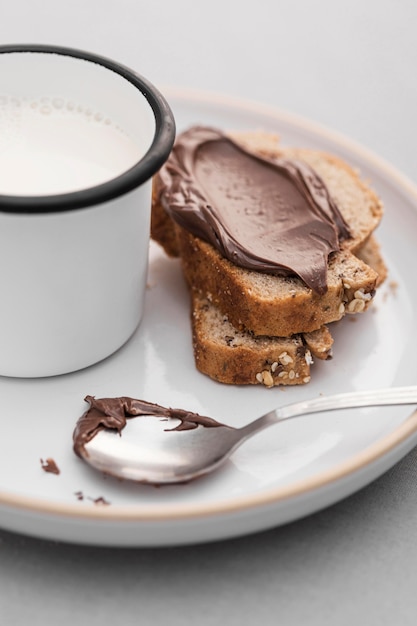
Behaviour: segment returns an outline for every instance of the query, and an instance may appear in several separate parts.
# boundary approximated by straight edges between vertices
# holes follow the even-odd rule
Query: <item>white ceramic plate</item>
[[[187,293],[177,261],[170,260],[155,246],[151,246],[150,271],[145,318],[132,340],[114,356],[92,368],[67,376],[39,380],[0,379],[1,436],[0,441],[0,527],[49,539],[100,545],[159,546],[224,539],[269,528],[298,518],[340,500],[382,474],[417,444],[417,417],[408,407],[349,411],[307,417],[266,430],[240,448],[226,466],[215,474],[186,485],[159,488],[124,483],[100,475],[72,453],[72,433],[76,420],[86,408],[83,398],[87,393],[98,397],[127,395],[171,406],[190,409],[239,426],[280,404],[315,396],[356,389],[416,383],[416,335],[413,324],[417,314],[417,291],[413,258],[417,243],[417,192],[408,181],[377,158],[347,140],[303,120],[255,104],[238,102],[212,95],[166,90],[180,128],[196,123],[209,124],[222,128],[261,129],[277,132],[284,143],[322,149],[339,155],[358,167],[385,201],[386,213],[378,234],[390,272],[389,280],[377,295],[373,310],[355,318],[355,324],[346,319],[335,326],[334,360],[314,363],[310,385],[290,388],[236,387],[219,385],[195,371],[192,352]],[[61,470],[59,475],[44,473],[39,460],[52,456]]]

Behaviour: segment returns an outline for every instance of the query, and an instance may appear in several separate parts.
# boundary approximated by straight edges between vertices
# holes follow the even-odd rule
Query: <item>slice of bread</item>
[[[262,384],[267,387],[308,383],[311,375],[310,368],[315,358],[325,360],[332,356],[333,339],[327,325],[311,332],[293,335],[288,337],[256,336],[250,332],[236,329],[225,315],[208,299],[195,290],[191,290],[192,326],[193,346],[196,366],[199,371],[222,383],[235,384]],[[372,235],[358,253],[379,271],[378,286],[384,281],[387,275],[387,270],[381,255],[379,244]]]
[[[241,133],[232,135],[234,139],[265,156],[282,156],[304,160],[315,169],[324,181],[350,228],[353,237],[342,242],[340,252],[333,254],[329,260],[327,281],[328,289],[323,296],[308,288],[298,277],[282,277],[238,267],[223,257],[213,246],[180,227],[168,215],[161,203],[162,182],[157,174],[154,181],[151,233],[153,238],[161,244],[169,255],[181,257],[185,277],[189,285],[211,300],[235,327],[249,329],[256,335],[288,336],[294,334],[318,330],[325,324],[341,319],[345,313],[357,313],[367,309],[375,292],[378,279],[378,273],[355,254],[365,243],[381,219],[383,206],[371,189],[363,183],[355,171],[338,158],[312,150],[282,149],[275,136],[262,133]]]
[[[260,336],[256,337],[249,333],[237,330],[220,311],[219,309],[195,291],[192,295],[192,324],[194,356],[197,369],[218,382],[238,385],[249,384],[262,384],[267,387],[308,383],[310,379],[310,365],[312,361],[312,354],[300,335],[287,338]]]
[[[169,256],[181,256],[184,275],[189,285],[211,299],[235,326],[247,328],[260,335],[286,336],[302,332],[310,332],[318,329],[325,324],[341,319],[346,312],[354,313],[366,310],[371,302],[378,280],[378,273],[366,263],[367,257],[362,260],[359,249],[356,256],[346,249],[330,260],[328,272],[328,292],[323,296],[319,296],[306,287],[297,277],[282,278],[237,267],[218,253],[212,246],[176,225],[158,202],[154,202],[152,213],[152,238],[161,245]]]
[[[331,356],[333,340],[327,324],[341,319],[345,314],[365,311],[371,302],[376,288],[385,278],[387,273],[378,244],[372,234],[382,216],[382,207],[378,198],[349,166],[335,157],[315,151],[282,149],[275,136],[261,133],[233,134],[234,139],[269,157],[282,156],[304,160],[321,176],[349,226],[352,237],[342,242],[340,251],[329,257],[327,281],[328,288],[324,296],[313,292],[298,277],[282,277],[238,267],[223,257],[213,246],[180,227],[166,212],[161,201],[162,182],[158,175],[154,178],[151,234],[169,256],[180,257],[185,278],[190,289],[193,344],[196,366],[201,372],[222,383],[237,384],[262,384],[266,386],[306,384],[310,379],[310,367],[314,358],[327,359]]]
[[[375,292],[378,276],[374,270],[348,250],[344,250],[333,257],[329,262],[327,279],[328,289],[324,295],[318,295],[304,285],[300,279],[295,277],[279,277],[238,267],[220,255],[212,246],[180,228],[178,235],[178,241],[184,274],[189,286],[206,296],[226,315],[235,327],[249,329],[256,335],[269,335],[283,337],[303,332],[310,332],[318,329],[325,324],[341,319],[346,312],[355,313],[364,311],[369,305]]]

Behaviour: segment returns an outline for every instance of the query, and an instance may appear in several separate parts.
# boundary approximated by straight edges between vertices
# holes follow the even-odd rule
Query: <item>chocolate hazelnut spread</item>
[[[196,126],[180,134],[168,160],[160,171],[161,188],[160,200],[165,210],[180,226],[213,245],[222,255],[240,267],[285,276],[297,276],[316,293],[323,294],[327,289],[327,270],[329,255],[340,250],[340,241],[350,236],[349,229],[323,181],[307,163],[294,159],[265,157],[251,151],[216,129]]]
[[[112,429],[120,433],[126,425],[127,419],[142,416],[152,416],[169,419],[174,418],[181,421],[176,427],[171,429],[177,431],[194,429],[200,425],[206,427],[212,427],[221,426],[222,424],[211,418],[180,409],[167,408],[156,404],[128,397],[108,398],[97,399],[88,395],[85,399],[90,405],[86,412],[78,419],[73,435],[73,445],[75,453],[82,458],[82,448],[100,431],[104,429]]]
[[[45,459],[47,460],[41,459],[40,460],[42,469],[46,472],[58,475],[60,474],[60,470],[54,459],[50,458]]]

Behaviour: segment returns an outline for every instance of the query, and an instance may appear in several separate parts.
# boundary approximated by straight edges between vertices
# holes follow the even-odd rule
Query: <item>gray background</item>
[[[139,550],[106,549],[72,546],[27,538],[0,531],[0,623],[12,625],[69,624],[197,624],[351,624],[354,620],[368,625],[416,623],[417,500],[416,493],[417,450],[412,452],[382,478],[353,496],[320,513],[281,528],[237,540],[184,548]],[[73,0],[69,3],[56,0],[1,0],[0,43],[50,43],[78,47],[109,56],[138,70],[162,88],[166,84],[199,88],[262,101],[308,117],[354,138],[396,166],[417,183],[416,143],[417,79],[417,3],[412,0],[269,0],[212,0],[205,2],[189,0]]]

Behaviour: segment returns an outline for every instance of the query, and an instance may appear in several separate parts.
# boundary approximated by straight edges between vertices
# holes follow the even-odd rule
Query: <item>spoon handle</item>
[[[376,406],[399,405],[410,405],[417,404],[417,386],[408,386],[343,393],[330,396],[322,396],[318,398],[303,401],[278,408],[264,415],[241,429],[242,434],[248,436],[269,426],[285,420],[304,415],[320,412],[351,408],[358,408]]]

